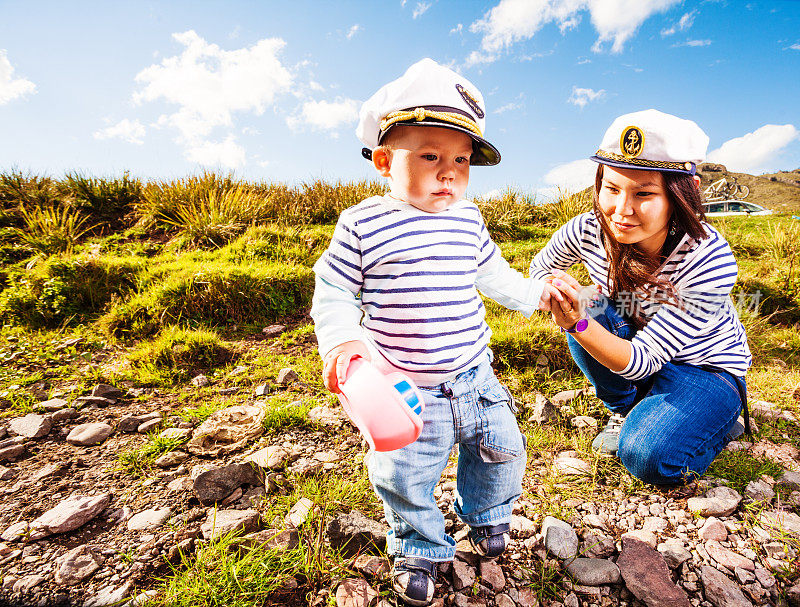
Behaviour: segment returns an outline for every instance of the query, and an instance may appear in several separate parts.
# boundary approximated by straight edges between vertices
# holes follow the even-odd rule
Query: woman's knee
[[[674,444],[652,436],[644,437],[634,432],[625,432],[624,426],[619,438],[618,457],[628,471],[637,478],[647,483],[657,485],[672,485],[686,482],[686,470],[682,470],[680,465],[676,465]]]

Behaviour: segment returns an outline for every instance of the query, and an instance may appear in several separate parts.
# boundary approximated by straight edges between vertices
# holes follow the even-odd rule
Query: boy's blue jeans
[[[745,381],[721,370],[713,371],[682,363],[667,363],[651,377],[634,382],[614,373],[594,359],[572,336],[568,334],[569,349],[576,363],[596,389],[597,395],[612,412],[627,416],[620,432],[618,456],[629,472],[643,481],[658,485],[673,485],[687,482],[701,475],[725,446],[727,434],[738,418],[743,405],[736,383]],[[598,322],[615,335],[626,340],[631,340],[637,330],[616,309],[613,300],[602,298],[586,311]]]
[[[420,437],[407,447],[391,452],[371,452],[368,463],[370,479],[377,494],[383,500],[386,519],[391,528],[387,538],[387,553],[397,556],[421,557],[433,561],[449,561],[454,558],[456,541],[445,532],[445,520],[432,494],[448,461],[453,445],[459,444],[455,511],[465,523],[474,527],[510,522],[513,502],[521,495],[521,483],[526,462],[525,441],[518,427],[510,396],[495,376],[488,355],[483,362],[459,375],[453,380],[432,388],[420,388],[425,400],[424,425]]]

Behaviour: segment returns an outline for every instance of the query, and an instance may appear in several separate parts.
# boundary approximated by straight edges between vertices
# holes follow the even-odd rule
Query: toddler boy
[[[554,288],[511,269],[490,237],[476,204],[462,198],[468,184],[470,165],[495,165],[501,160],[497,149],[483,138],[485,111],[481,94],[469,81],[430,59],[421,60],[363,104],[357,134],[366,147],[362,153],[389,182],[390,193],[365,200],[341,213],[329,248],[315,264],[316,285],[312,309],[326,387],[336,393],[352,358],[360,355],[385,371],[401,370],[415,381],[425,399],[423,432],[415,443],[393,452],[371,452],[368,465],[372,485],[383,502],[388,525],[387,551],[394,557],[393,586],[403,600],[410,605],[427,605],[432,600],[437,563],[454,559],[456,542],[445,531],[444,518],[432,495],[455,443],[460,445],[455,511],[470,528],[469,538],[479,555],[493,559],[505,550],[513,502],[519,497],[526,458],[525,441],[516,423],[514,401],[494,375],[484,307],[478,291],[529,317],[537,308],[549,310],[549,297],[558,297]]]

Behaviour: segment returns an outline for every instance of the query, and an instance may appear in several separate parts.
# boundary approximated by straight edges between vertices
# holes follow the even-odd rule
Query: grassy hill
[[[701,178],[701,188],[704,189],[713,182],[723,178],[731,180],[736,179],[738,183],[749,187],[751,192],[746,200],[781,213],[800,214],[800,169],[756,176],[747,174],[728,171],[724,165],[709,163],[704,163],[698,167],[698,173]]]

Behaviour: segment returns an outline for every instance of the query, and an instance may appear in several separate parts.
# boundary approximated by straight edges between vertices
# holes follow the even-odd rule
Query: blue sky
[[[362,159],[354,131],[360,102],[426,55],[464,74],[483,91],[487,107],[486,137],[503,153],[500,166],[473,168],[469,195],[510,187],[546,195],[555,186],[584,186],[594,166],[587,161],[616,115],[651,107],[695,120],[710,136],[709,158],[750,173],[800,168],[800,1],[771,2],[662,0],[491,0],[483,2],[432,0],[306,1],[63,1],[0,0],[0,172],[15,168],[58,176],[69,169],[108,177],[125,171],[144,178],[175,178],[210,168],[249,179],[295,183],[319,178],[348,180],[374,177],[372,166]]]

